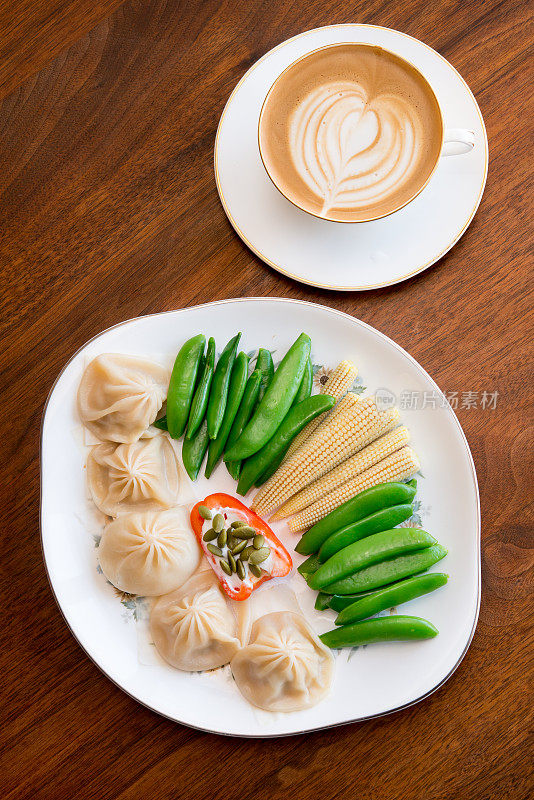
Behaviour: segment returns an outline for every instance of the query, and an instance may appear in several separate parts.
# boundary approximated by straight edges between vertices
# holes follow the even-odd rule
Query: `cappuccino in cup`
[[[264,165],[273,183],[286,198],[303,210],[323,219],[341,222],[363,222],[386,216],[401,208],[419,194],[430,178],[439,160],[444,134],[442,115],[436,96],[426,79],[410,64],[398,56],[379,47],[365,44],[341,44],[324,47],[305,56],[286,69],[273,84],[264,102],[259,121],[259,148]]]

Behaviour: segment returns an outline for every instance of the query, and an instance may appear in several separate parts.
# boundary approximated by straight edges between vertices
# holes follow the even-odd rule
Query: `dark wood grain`
[[[13,90],[29,77],[35,73],[68,46],[92,29],[97,22],[105,18],[124,1],[122,0],[33,0],[0,0],[0,98]]]
[[[0,481],[5,499],[2,541],[2,709],[0,783],[8,800],[187,798],[360,798],[364,800],[527,800],[533,789],[529,748],[532,567],[532,382],[531,378],[532,298],[526,281],[532,262],[526,203],[531,188],[528,102],[531,84],[527,54],[531,24],[527,3],[465,0],[340,3],[328,0],[277,3],[204,0],[129,0],[110,14],[117,2],[0,2],[0,85],[8,92],[0,106],[0,211],[2,434]],[[97,332],[128,317],[247,294],[310,299],[350,313],[377,327],[412,353],[446,391],[499,391],[496,410],[458,409],[458,414],[472,449],[479,476],[483,518],[483,599],[477,633],[462,666],[436,694],[414,707],[389,717],[305,736],[269,741],[239,741],[196,732],[162,719],[131,700],[100,673],[71,637],[53,600],[43,568],[39,540],[39,428],[43,405],[56,375],[74,351]],[[474,222],[457,246],[432,269],[399,286],[363,294],[333,293],[308,288],[277,274],[252,255],[235,236],[219,203],[213,177],[212,150],[217,122],[228,94],[247,67],[273,45],[307,28],[349,20],[395,27],[428,42],[456,66],[473,89],[487,122],[491,161],[487,189]]]

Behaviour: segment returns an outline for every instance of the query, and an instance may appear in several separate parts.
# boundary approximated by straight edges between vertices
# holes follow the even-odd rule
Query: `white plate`
[[[380,644],[337,656],[335,684],[329,697],[312,709],[286,715],[255,711],[239,694],[226,669],[205,675],[182,673],[162,663],[140,663],[134,614],[123,606],[96,567],[94,523],[86,497],[81,427],[76,414],[75,396],[86,361],[103,352],[122,352],[171,359],[186,339],[200,331],[214,336],[220,349],[238,328],[243,331],[242,348],[247,351],[263,346],[276,350],[275,361],[302,330],[312,336],[314,364],[334,365],[343,358],[353,359],[368,390],[388,389],[400,398],[402,391],[440,393],[434,381],[404,350],[370,326],[336,310],[309,303],[282,299],[229,300],[135,319],[120,324],[97,336],[76,353],[58,377],[48,400],[43,421],[41,462],[42,474],[41,530],[45,561],[53,591],[70,629],[93,661],[122,689],[148,707],[176,721],[213,732],[246,736],[272,736],[298,733],[384,714],[411,704],[431,693],[451,675],[467,650],[475,629],[479,604],[480,557],[479,546],[480,522],[476,475],[467,442],[453,411],[448,407],[429,408],[401,411],[420,457],[424,477],[418,482],[424,525],[450,552],[434,569],[450,574],[450,582],[437,592],[407,604],[401,611],[429,618],[441,632],[435,639],[417,643]],[[221,464],[209,481],[200,478],[196,487],[199,497],[218,490],[235,493],[235,485]],[[291,579],[311,608],[313,597],[298,574]],[[281,522],[275,528],[290,548],[295,541]],[[323,630],[331,626],[323,615]]]
[[[243,241],[264,261],[285,275],[313,286],[339,290],[366,290],[394,284],[415,275],[433,264],[455,244],[468,227],[479,205],[486,181],[488,162],[487,136],[482,116],[475,99],[462,77],[441,55],[423,43],[401,32],[376,26],[347,24],[324,27],[305,32],[275,47],[250,68],[233,91],[222,114],[215,142],[215,175],[220,198],[229,220]],[[260,110],[268,90],[278,75],[293,61],[319,47],[339,42],[357,42],[381,45],[413,63],[431,83],[442,107],[446,128],[467,128],[475,133],[475,148],[469,153],[441,159],[432,179],[420,195],[403,209],[386,218],[367,223],[342,224],[318,219],[296,208],[278,192],[268,177],[261,161],[257,141],[257,127]]]

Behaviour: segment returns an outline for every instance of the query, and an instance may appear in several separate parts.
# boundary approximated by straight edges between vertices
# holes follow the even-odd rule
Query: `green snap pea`
[[[442,545],[438,544],[417,552],[396,557],[368,567],[327,586],[325,591],[333,595],[346,595],[371,589],[376,589],[426,570],[447,555],[447,550]]]
[[[410,503],[415,495],[416,487],[398,482],[391,482],[376,485],[359,493],[335,509],[309,529],[302,537],[294,549],[299,553],[307,555],[317,551],[331,534],[350,524],[360,520],[381,509],[399,504]]]
[[[313,384],[313,367],[310,356],[306,363],[305,371],[298,391],[292,404],[292,408],[304,400],[310,397]],[[290,444],[274,459],[263,474],[259,478],[255,480],[254,485],[258,487],[264,484],[276,471],[284,459]]]
[[[300,430],[310,421],[333,406],[335,402],[334,398],[326,394],[311,396],[291,409],[274,435],[259,451],[245,461],[243,466],[237,489],[238,494],[245,495],[252,486],[254,482],[281,453],[286,451],[288,446]]]
[[[345,596],[337,595],[332,595],[322,592],[318,593],[314,606],[316,610],[324,610],[331,608],[339,612],[343,609],[352,604],[361,597],[365,597],[374,592],[363,592]]]
[[[217,437],[210,440],[209,446],[207,463],[205,473],[206,478],[210,477],[215,467],[222,456],[226,442],[243,396],[247,379],[248,369],[248,358],[245,353],[240,352],[234,362],[229,383],[228,398],[222,422]]]
[[[195,383],[195,393],[199,385],[205,368],[206,362],[206,355],[207,354],[203,353],[200,359],[199,366]]]
[[[358,599],[339,613],[335,621],[335,625],[345,625],[365,619],[389,608],[394,607],[431,592],[447,583],[448,575],[441,573],[428,573],[400,581],[393,585],[372,593],[365,597]]]
[[[390,558],[424,549],[437,544],[435,538],[425,531],[413,528],[399,528],[377,533],[355,542],[337,553],[320,566],[315,573],[308,575],[307,580],[309,586],[313,589],[319,590],[360,570]]]
[[[229,449],[236,442],[253,413],[259,393],[262,379],[262,374],[259,369],[255,369],[248,379],[242,399],[227,440],[226,449]],[[242,460],[226,463],[227,470],[234,479],[238,481],[241,470]]]
[[[411,504],[399,504],[376,512],[332,534],[321,546],[319,552],[319,561],[324,562],[340,550],[358,540],[375,533],[393,528],[412,516],[413,508]]]
[[[274,435],[286,416],[291,406],[300,386],[311,347],[311,339],[303,332],[290,348],[276,369],[274,376],[257,408],[238,439],[225,455],[225,461],[232,461],[247,458],[259,451]]]
[[[317,595],[316,600],[314,606],[315,609],[320,611],[329,608],[329,603],[331,596],[326,593],[320,592]]]
[[[207,422],[204,418],[196,434],[190,439],[184,439],[182,449],[182,460],[185,468],[191,480],[195,481],[197,477],[209,444],[209,437],[207,429]]]
[[[313,367],[311,359],[309,355],[305,364],[304,373],[298,390],[293,401],[293,406],[294,406],[311,396],[311,394],[313,383]]]
[[[215,341],[213,337],[209,337],[204,366],[200,380],[194,394],[191,405],[187,427],[186,439],[191,439],[198,429],[205,415],[208,403],[208,398],[213,376],[215,360]]]
[[[241,333],[237,333],[226,345],[217,363],[214,373],[208,402],[207,411],[208,430],[210,439],[215,439],[217,436],[221,427],[228,398],[230,379],[238,345],[241,337]]]
[[[355,593],[348,595],[326,595],[329,599],[328,603],[328,607],[335,611],[339,612],[359,599],[370,595],[374,593],[374,590],[369,590],[371,591]]]
[[[199,334],[185,342],[176,357],[170,380],[167,398],[167,410],[166,414],[168,430],[171,437],[177,439],[181,437],[184,432],[188,418],[200,364],[204,351],[206,340],[204,334]]]
[[[152,423],[153,427],[155,427],[161,430],[166,431],[168,430],[167,423],[167,418],[165,414],[164,416],[156,420]]]
[[[438,635],[438,631],[433,624],[419,617],[393,615],[359,622],[329,631],[319,637],[325,645],[333,649],[348,647],[353,647],[366,644],[385,641],[401,641],[418,640],[432,638]]]
[[[317,554],[313,554],[298,566],[297,570],[301,575],[306,576],[314,573],[320,566],[319,558]]]
[[[241,469],[242,460],[237,461],[225,463],[227,470],[230,475],[234,480],[238,481]]]
[[[271,352],[268,349],[260,348],[258,354],[255,366],[255,370],[260,370],[262,376],[260,384],[260,388],[256,404],[258,405],[261,401],[274,376],[274,366]]]
[[[341,594],[328,594],[325,592],[319,592],[315,600],[315,608],[319,611],[326,611],[327,608],[331,608],[335,611],[340,611],[353,603],[361,597],[368,597],[366,596],[372,592],[359,592],[355,594],[339,595]],[[336,608],[331,604],[335,602],[340,608]]]

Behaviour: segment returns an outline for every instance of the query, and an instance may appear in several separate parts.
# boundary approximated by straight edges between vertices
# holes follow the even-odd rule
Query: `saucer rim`
[[[467,83],[455,67],[436,50],[417,38],[393,28],[363,23],[340,23],[332,25],[320,26],[300,33],[283,41],[268,51],[251,65],[238,82],[231,93],[225,105],[218,124],[214,145],[214,169],[216,186],[222,206],[229,221],[240,238],[251,251],[266,264],[287,277],[309,286],[334,291],[369,291],[396,285],[417,275],[434,265],[456,245],[471,223],[478,209],[486,186],[489,161],[489,151],[486,127],[481,111],[474,95]],[[409,272],[393,279],[374,284],[354,285],[336,285],[320,282],[294,274],[283,266],[271,260],[252,243],[236,222],[225,199],[220,180],[218,162],[219,137],[225,117],[234,96],[251,73],[269,56],[291,42],[320,31],[340,29],[347,28],[369,29],[392,32],[415,42],[441,59],[459,78],[471,98],[479,118],[483,134],[484,158],[484,174],[479,193],[470,214],[463,227],[444,249],[424,264]],[[343,223],[327,220],[320,220],[337,224],[362,224],[357,222],[351,223]]]

